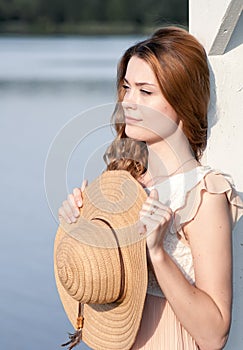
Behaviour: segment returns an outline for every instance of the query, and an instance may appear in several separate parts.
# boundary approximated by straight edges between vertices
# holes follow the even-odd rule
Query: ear
[[[183,122],[180,118],[178,126],[182,131],[183,129]]]

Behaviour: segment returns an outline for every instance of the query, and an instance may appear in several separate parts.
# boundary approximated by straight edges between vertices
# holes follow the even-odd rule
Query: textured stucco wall
[[[211,105],[208,116],[209,120],[210,128],[208,145],[204,162],[231,175],[234,180],[237,189],[243,199],[243,63],[243,14],[238,12],[237,23],[230,13],[227,24],[227,29],[233,29],[232,35],[224,53],[219,55],[209,55],[209,61],[211,68],[211,78],[212,94]],[[238,6],[243,3],[243,0],[233,0],[234,4],[229,0],[190,0],[190,11],[189,15],[190,21],[190,32],[197,37],[209,53],[216,36],[221,26],[230,5]],[[225,348],[228,350],[238,350],[243,349],[243,217],[238,223],[233,233],[234,265],[234,286],[233,317],[231,330],[229,340]],[[233,16],[237,15],[233,12]]]

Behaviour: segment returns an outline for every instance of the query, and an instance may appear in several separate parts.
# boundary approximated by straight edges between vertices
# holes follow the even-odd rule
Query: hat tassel
[[[84,318],[83,315],[83,304],[79,303],[78,308],[78,313],[77,322],[77,326],[76,324],[77,329],[75,333],[68,333],[69,338],[70,340],[66,343],[65,343],[60,346],[65,346],[70,345],[68,349],[69,350],[73,349],[82,339],[82,331]]]

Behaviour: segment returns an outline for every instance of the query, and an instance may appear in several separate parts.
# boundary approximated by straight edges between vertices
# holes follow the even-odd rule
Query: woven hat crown
[[[90,304],[95,303],[101,304],[110,303],[122,298],[122,280],[124,277],[124,271],[122,258],[119,254],[119,250],[115,248],[103,248],[86,245],[79,243],[78,246],[76,240],[69,236],[66,236],[63,240],[61,245],[56,254],[57,269],[60,280],[67,293],[79,302]]]

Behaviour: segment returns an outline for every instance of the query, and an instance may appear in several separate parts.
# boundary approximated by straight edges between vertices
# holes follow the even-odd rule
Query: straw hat
[[[137,224],[139,212],[147,196],[143,188],[127,171],[116,170],[105,172],[88,186],[83,193],[83,206],[80,211],[81,215],[76,223],[68,224],[62,221],[58,229],[55,241],[54,254],[54,267],[57,286],[60,297],[67,315],[73,326],[78,330],[74,335],[70,335],[70,350],[81,339],[93,349],[105,350],[114,349],[126,350],[131,348],[135,340],[142,316],[147,286],[146,237],[138,233]]]

